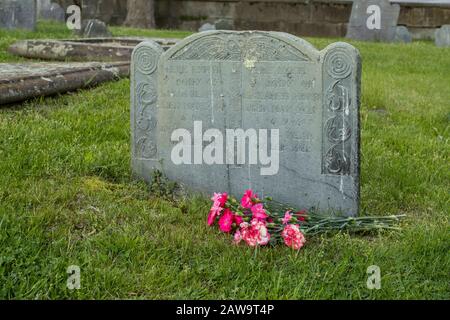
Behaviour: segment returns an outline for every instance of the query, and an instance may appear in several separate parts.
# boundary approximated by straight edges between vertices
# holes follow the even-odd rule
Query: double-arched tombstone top
[[[319,52],[309,43],[297,37],[284,33],[279,32],[247,31],[236,32],[230,31],[208,31],[195,34],[185,39],[169,49],[167,54],[163,57],[169,60],[210,60],[212,59],[234,61],[243,61],[246,59],[258,58],[262,61],[318,61],[319,57]]]

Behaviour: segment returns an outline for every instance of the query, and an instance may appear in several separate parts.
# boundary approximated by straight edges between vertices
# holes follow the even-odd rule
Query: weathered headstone
[[[214,24],[206,23],[202,25],[198,30],[200,32],[216,30],[216,28]]]
[[[39,18],[45,20],[50,20],[62,22],[65,22],[65,12],[64,10],[59,4],[55,3],[45,3],[40,7],[39,14]]]
[[[450,25],[443,25],[442,27],[436,30],[435,35],[435,42],[436,46],[441,47],[450,47]]]
[[[403,26],[398,26],[396,29],[396,33],[394,38],[394,42],[399,42],[408,43],[412,42],[412,36],[407,27]]]
[[[233,22],[228,19],[217,19],[213,24],[209,23],[206,23],[201,26],[198,30],[200,32],[216,30],[232,30],[234,29]]]
[[[167,177],[195,190],[208,194],[225,191],[238,197],[247,188],[253,188],[261,196],[271,196],[275,199],[299,207],[341,211],[349,215],[356,215],[359,207],[359,117],[361,64],[359,53],[353,46],[341,42],[335,43],[320,51],[302,39],[285,33],[253,31],[211,31],[199,33],[184,39],[165,52],[155,42],[145,42],[137,46],[132,54],[131,73],[131,99],[132,163],[134,174],[149,181],[154,170],[162,170]]]
[[[400,6],[397,4],[391,4],[389,0],[359,0],[353,2],[350,20],[348,25],[346,37],[354,40],[371,41],[378,41],[389,42],[394,41],[396,33],[397,23],[400,11]]]
[[[40,18],[40,14],[42,10],[44,10],[45,7],[49,7],[52,1],[53,0],[36,0],[36,5],[38,17],[38,19]]]
[[[101,37],[111,37],[112,35],[107,26],[103,21],[96,19],[87,19],[89,20],[84,20],[82,23],[81,29],[75,31],[76,34],[86,38]]]
[[[0,0],[0,28],[9,29],[22,29],[35,30],[36,26],[36,18],[37,14],[36,9],[36,0]]]
[[[30,98],[55,94],[93,86],[103,82],[112,80],[128,76],[129,72],[129,62],[102,63],[98,62],[70,63],[48,63],[40,62],[38,63],[0,63],[0,105],[5,104],[22,101]]]

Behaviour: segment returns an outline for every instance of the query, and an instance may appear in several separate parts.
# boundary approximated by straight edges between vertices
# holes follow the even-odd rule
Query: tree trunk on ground
[[[155,19],[154,0],[127,0],[127,16],[124,25],[126,26],[140,28],[155,28],[156,26]]]

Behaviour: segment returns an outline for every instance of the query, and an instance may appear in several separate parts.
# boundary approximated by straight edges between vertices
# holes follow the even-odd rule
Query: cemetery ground
[[[133,178],[130,171],[129,79],[106,83],[94,89],[53,97],[36,99],[17,105],[0,108],[0,299],[32,299],[77,298],[174,299],[324,299],[328,298],[355,299],[450,299],[449,193],[450,49],[436,48],[432,42],[415,42],[409,45],[352,42],[361,52],[363,63],[361,120],[361,198],[361,215],[407,214],[401,225],[402,230],[364,235],[334,234],[311,238],[298,253],[284,246],[256,249],[232,245],[230,237],[205,224],[210,202],[200,196],[173,200],[164,198],[165,190],[150,190],[146,184]],[[40,22],[37,32],[0,31],[0,62],[25,61],[6,53],[6,48],[17,39],[36,38],[69,38],[71,33],[62,25]],[[147,31],[112,27],[113,35],[139,35],[165,37],[183,37],[189,33],[172,31]],[[368,290],[366,268],[375,264],[381,268],[381,290]],[[68,265],[78,265],[81,269],[81,289],[69,290],[66,286]],[[307,38],[319,49],[338,39]]]

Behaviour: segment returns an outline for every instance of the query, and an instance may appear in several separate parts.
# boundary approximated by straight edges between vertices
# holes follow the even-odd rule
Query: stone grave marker
[[[396,38],[397,24],[400,11],[400,6],[397,4],[391,4],[389,0],[359,0],[353,2],[349,24],[348,24],[346,37],[354,40],[392,42]]]
[[[106,37],[110,37],[113,35],[112,34],[109,30],[105,22],[102,21],[97,19],[90,19],[82,21],[82,25],[80,30],[74,30],[74,34],[87,38]]]
[[[396,42],[408,43],[412,42],[412,35],[409,31],[407,27],[403,26],[397,26],[396,31],[396,33],[393,41]]]
[[[442,27],[436,30],[435,35],[435,42],[436,46],[441,47],[450,47],[450,25],[443,25]]]
[[[259,32],[210,31],[196,34],[180,41],[166,52],[156,42],[144,42],[137,46],[132,54],[131,79],[132,166],[135,174],[150,182],[153,170],[161,170],[170,179],[177,181],[189,189],[207,194],[214,192],[228,192],[238,197],[246,188],[253,188],[261,196],[271,196],[277,200],[303,208],[317,208],[321,210],[341,211],[348,215],[356,215],[359,207],[359,129],[360,77],[361,67],[359,53],[353,46],[340,42],[332,44],[320,52],[306,41],[288,34],[275,32]]]
[[[50,20],[62,22],[65,22],[65,12],[63,8],[57,3],[52,2],[52,3],[47,2],[42,4],[41,5],[39,12],[39,18],[45,20]]]
[[[42,12],[43,8],[49,6],[51,4],[52,0],[36,0],[36,3],[38,15],[39,17],[41,10]]]
[[[36,7],[36,0],[0,0],[0,28],[9,29],[22,29],[35,30],[36,26],[36,14],[37,16]]]
[[[200,32],[216,30],[216,28],[214,24],[206,23],[202,25],[198,30]]]
[[[341,42],[335,43],[320,51],[304,40],[285,33],[254,31],[206,31],[185,38],[165,52],[156,42],[142,42],[133,52],[131,66],[131,95],[132,167],[136,175],[150,182],[153,170],[161,170],[166,176],[191,190],[210,195],[214,192],[227,192],[239,197],[247,188],[252,188],[261,196],[271,196],[275,199],[301,208],[315,208],[326,211],[341,211],[348,215],[357,215],[359,206],[359,119],[361,63],[358,51],[351,45]]]
[[[233,21],[232,21],[228,19],[218,19],[220,20],[216,20],[213,24],[209,23],[204,23],[198,30],[198,32],[208,31],[217,30],[234,30],[234,28]]]

